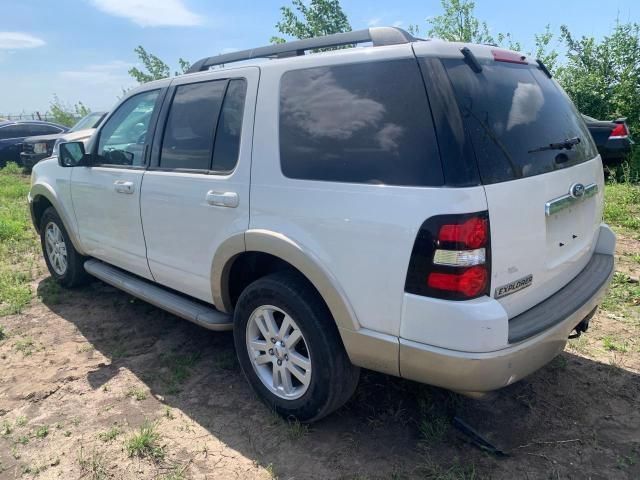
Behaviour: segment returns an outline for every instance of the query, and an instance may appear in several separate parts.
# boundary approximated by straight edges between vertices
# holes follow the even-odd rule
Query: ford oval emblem
[[[576,198],[580,198],[584,195],[585,191],[585,187],[583,184],[579,183],[574,183],[570,188],[569,193],[572,197]]]

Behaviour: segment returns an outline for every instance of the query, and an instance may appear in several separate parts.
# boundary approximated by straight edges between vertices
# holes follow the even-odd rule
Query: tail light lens
[[[438,243],[450,243],[462,246],[469,249],[478,249],[486,244],[488,236],[488,219],[481,217],[473,217],[459,224],[446,224],[441,226],[439,231],[438,238]]]
[[[420,229],[412,251],[405,287],[405,292],[426,296],[451,300],[467,300],[489,294],[490,280],[490,229],[488,211],[470,214],[434,216],[424,222]]]
[[[618,123],[611,132],[609,138],[618,138],[627,137],[628,135],[628,130],[625,123]]]
[[[473,298],[483,294],[486,288],[488,279],[487,270],[484,266],[475,266],[464,270],[460,273],[451,273],[433,272],[428,275],[427,279],[427,283],[429,287],[443,291],[458,292],[469,298]]]

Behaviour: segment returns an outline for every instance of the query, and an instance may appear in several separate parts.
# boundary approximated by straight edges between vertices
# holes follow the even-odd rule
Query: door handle
[[[130,181],[120,180],[116,180],[114,183],[114,188],[117,193],[132,194],[133,194],[135,189],[134,187],[134,183]]]
[[[239,203],[239,198],[237,193],[233,192],[217,192],[212,190],[206,193],[206,200],[209,205],[233,208],[237,207]]]

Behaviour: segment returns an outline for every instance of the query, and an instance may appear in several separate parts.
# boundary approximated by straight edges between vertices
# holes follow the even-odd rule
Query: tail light
[[[618,123],[613,129],[610,134],[610,138],[623,138],[627,137],[629,133],[627,127],[625,123]]]
[[[434,216],[424,222],[418,233],[411,255],[405,287],[406,292],[424,296],[453,300],[467,300],[489,294],[490,280],[490,229],[488,211],[470,214]]]

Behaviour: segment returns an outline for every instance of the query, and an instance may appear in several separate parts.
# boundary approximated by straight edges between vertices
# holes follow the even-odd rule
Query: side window
[[[216,80],[205,82],[177,86],[167,120],[163,139],[160,160],[160,168],[209,170],[211,162],[214,141],[219,114],[228,80]]]
[[[149,125],[159,93],[158,89],[138,94],[126,100],[106,123],[100,131],[100,136],[97,151],[101,164],[136,166],[144,165],[144,147],[147,140]]]
[[[284,175],[291,178],[343,182],[415,186],[440,186],[444,181],[433,124],[424,86],[416,60],[399,60],[353,64],[291,71],[284,74],[281,80],[279,129],[281,167]]]
[[[11,125],[0,129],[0,138],[4,139],[8,139],[26,137],[30,135],[25,125],[21,124],[17,124],[15,125]]]
[[[28,126],[29,135],[33,136],[42,135],[56,134],[62,132],[62,129],[54,126],[48,125],[32,124]]]
[[[216,132],[215,143],[212,166],[212,170],[218,172],[229,172],[234,169],[238,159],[243,115],[247,84],[244,79],[234,79],[229,82]]]

